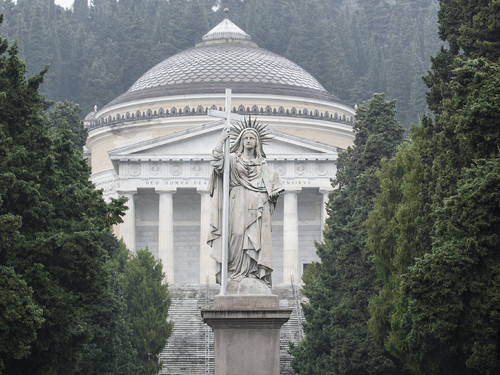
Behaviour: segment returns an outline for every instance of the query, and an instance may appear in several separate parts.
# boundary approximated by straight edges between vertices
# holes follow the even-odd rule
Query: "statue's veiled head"
[[[244,147],[243,140],[245,135],[249,133],[255,136],[256,144],[254,150],[254,155],[256,158],[260,158],[265,155],[262,148],[262,144],[259,133],[256,129],[252,128],[244,128],[239,134],[235,141],[231,147],[231,151],[239,155],[243,154]]]

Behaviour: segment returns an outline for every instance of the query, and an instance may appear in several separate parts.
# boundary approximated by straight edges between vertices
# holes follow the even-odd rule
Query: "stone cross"
[[[229,224],[228,220],[229,216],[229,190],[230,168],[230,142],[229,137],[227,137],[224,144],[224,162],[223,185],[222,227],[222,243],[221,282],[221,286],[220,295],[226,295],[228,267],[228,248],[229,228]],[[209,110],[207,115],[225,119],[226,123],[225,130],[229,132],[231,121],[244,121],[244,116],[237,114],[231,112],[231,89],[226,89],[225,94],[225,111]]]

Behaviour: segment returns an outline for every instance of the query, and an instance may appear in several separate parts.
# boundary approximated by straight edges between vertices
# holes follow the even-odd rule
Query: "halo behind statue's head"
[[[242,134],[245,130],[252,130],[258,137],[258,143],[260,146],[260,154],[264,157],[266,157],[265,153],[263,149],[263,145],[268,143],[272,138],[271,134],[266,124],[261,123],[256,120],[252,120],[249,115],[248,122],[245,117],[244,121],[236,123],[230,130],[230,138],[234,148],[239,141]]]

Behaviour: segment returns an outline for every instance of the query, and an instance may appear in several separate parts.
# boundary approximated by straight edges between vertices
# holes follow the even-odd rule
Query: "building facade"
[[[232,89],[232,111],[267,124],[274,138],[265,149],[270,170],[278,170],[286,190],[280,198],[273,217],[273,286],[298,284],[306,266],[317,259],[314,241],[320,241],[328,193],[332,190],[331,179],[335,177],[338,151],[352,145],[354,109],[326,91],[316,79],[291,61],[257,46],[246,33],[227,18],[206,34],[196,46],[166,59],[148,71],[133,84],[129,90],[102,108],[89,114],[84,121],[89,133],[87,145],[92,171],[91,179],[98,189],[103,189],[105,198],[128,196],[128,209],[123,223],[116,228],[116,232],[131,250],[147,248],[162,261],[168,284],[175,286],[215,285],[215,262],[209,257],[210,249],[206,243],[209,227],[210,198],[207,187],[211,171],[210,154],[225,124],[207,114],[209,109],[225,110],[225,88]]]

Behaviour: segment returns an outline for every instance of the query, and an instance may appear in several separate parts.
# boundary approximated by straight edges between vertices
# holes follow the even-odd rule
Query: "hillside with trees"
[[[0,33],[11,40],[17,40],[21,55],[26,61],[29,74],[34,75],[49,62],[50,66],[41,89],[48,99],[56,101],[68,100],[80,105],[83,114],[89,113],[96,104],[99,108],[124,92],[147,70],[171,55],[194,46],[208,30],[223,19],[223,7],[229,7],[231,20],[247,32],[259,46],[291,59],[312,74],[329,91],[352,106],[370,99],[375,92],[385,92],[388,99],[397,99],[396,105],[398,120],[407,128],[411,122],[417,123],[420,115],[426,112],[425,87],[421,79],[430,67],[429,56],[437,51],[441,45],[437,33],[438,0],[272,0],[90,0],[75,0],[73,10],[66,10],[54,4],[54,0],[0,0],[0,11],[5,17]]]

